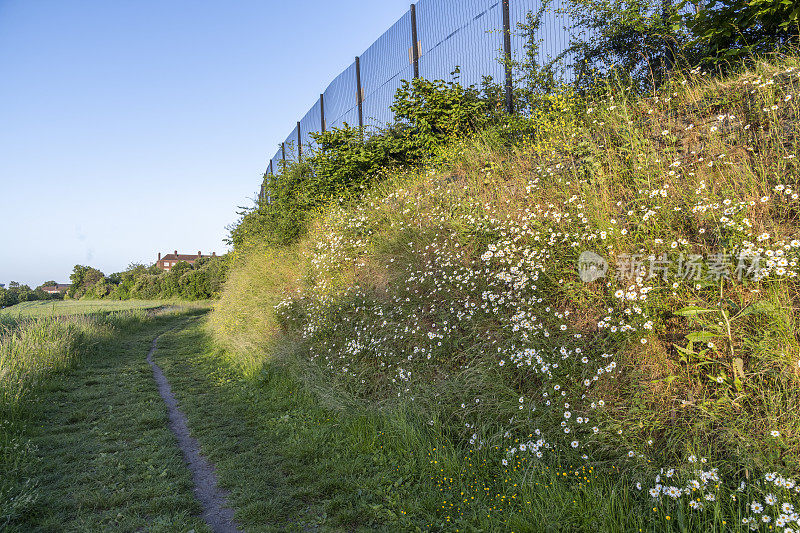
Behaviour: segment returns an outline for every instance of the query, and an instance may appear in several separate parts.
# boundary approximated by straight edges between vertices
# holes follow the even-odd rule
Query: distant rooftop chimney
[[[158,255],[158,261],[162,260],[161,259],[162,254],[159,252]]]
[[[202,257],[202,255],[201,251],[198,251],[198,258]]]
[[[212,257],[215,257],[216,256],[216,252],[212,252]]]
[[[177,257],[178,254],[177,249],[176,251],[175,249],[174,253]]]

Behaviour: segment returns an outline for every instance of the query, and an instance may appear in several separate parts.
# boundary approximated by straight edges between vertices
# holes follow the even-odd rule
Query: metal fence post
[[[417,27],[416,11],[415,4],[411,4],[410,9],[412,36],[412,45],[413,63],[414,77],[415,79],[419,78],[419,60],[420,54]]]
[[[274,176],[274,173],[273,162],[274,161],[270,160],[270,166],[269,164],[270,174]]]
[[[363,130],[363,119],[362,96],[362,86],[361,81],[360,62],[360,58],[356,56],[355,61],[356,71],[357,93],[358,114],[359,122],[359,128]]]
[[[326,128],[325,120],[324,99],[324,94],[320,94],[320,102],[321,124],[321,132],[325,134]]]
[[[298,163],[301,161],[302,157],[302,153],[301,132],[301,125],[299,121],[297,123],[297,129],[298,151]]]
[[[505,84],[505,98],[506,110],[508,114],[513,114],[514,110],[513,95],[513,82],[512,77],[513,75],[511,63],[511,32],[509,0],[502,0],[503,30],[504,42]]]
[[[281,145],[282,158],[283,166],[283,170],[281,171],[285,171],[286,165],[286,159],[285,142],[282,142]]]

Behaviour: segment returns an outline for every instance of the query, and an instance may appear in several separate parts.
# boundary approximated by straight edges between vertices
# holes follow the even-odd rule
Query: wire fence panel
[[[360,56],[360,64],[362,85],[364,126],[372,130],[382,127],[391,122],[393,118],[389,108],[394,100],[394,96],[403,79],[409,80],[413,78],[412,29],[410,12],[409,11]]]
[[[335,79],[334,79],[324,92],[324,96],[326,120],[326,128],[331,129],[342,126],[346,122],[351,125],[358,125],[357,106],[357,96],[356,73],[355,63],[353,63]],[[352,120],[355,115],[355,121]]]
[[[564,52],[570,45],[570,29],[572,25],[572,20],[567,11],[561,7],[560,2],[545,0],[532,0],[523,2],[515,1],[510,3],[512,42],[512,59],[516,62],[525,62],[533,58],[538,66],[546,65]],[[538,49],[532,58],[527,57],[527,46],[531,37],[529,29],[520,27],[520,25],[528,25],[538,17],[540,22],[532,38]],[[572,63],[572,57],[566,57],[555,66],[564,81],[571,81],[572,73],[564,70],[564,66]]]
[[[361,88],[360,93],[363,123],[369,134],[394,121],[390,107],[403,80],[411,80],[414,76],[413,26],[416,20],[419,74],[422,78],[452,80],[451,73],[458,67],[456,80],[464,86],[473,85],[480,86],[486,75],[501,86],[505,82],[503,18],[503,0],[419,0],[414,9],[416,17],[409,10],[359,57]],[[562,7],[562,0],[507,0],[509,8],[512,58],[517,61],[526,61],[525,47],[528,37],[518,25],[528,23],[528,13],[541,13],[541,23],[533,37],[540,46],[535,59],[540,66],[561,54],[570,44],[571,19]],[[300,144],[303,156],[311,154],[316,147],[310,133],[322,131],[322,114],[324,110],[326,131],[341,127],[345,124],[359,127],[359,94],[356,62],[352,64],[337,76],[323,92],[324,105],[318,100],[300,121]],[[296,126],[285,142],[285,152],[279,148],[271,160],[271,171],[279,175],[283,169],[283,161],[298,161],[298,132]],[[571,81],[571,71],[558,71],[564,81]],[[570,62],[568,57],[560,66],[567,66]],[[518,79],[521,74],[518,70],[513,76]]]
[[[268,171],[273,175],[277,175],[281,173],[282,152],[280,147],[276,153],[270,161],[270,165]]]
[[[322,130],[321,115],[321,107],[320,102],[318,99],[300,122],[302,149],[303,156],[307,155],[316,148],[316,144],[311,136],[311,132],[319,132]]]
[[[407,66],[391,79],[384,83],[378,90],[367,97],[363,104],[364,124],[368,131],[372,131],[385,126],[393,122],[394,116],[390,109],[395,97],[397,90],[400,88],[402,80],[413,80],[413,66]]]
[[[284,140],[286,162],[298,162],[298,154],[297,150],[298,144],[297,140],[298,138],[297,126],[296,125],[291,134]]]
[[[480,85],[484,76],[490,76],[496,81],[502,81],[504,71],[503,66],[499,60],[502,56],[503,41],[502,8],[499,0],[420,0],[417,4],[417,25],[422,46],[420,56],[420,76],[429,79],[439,79],[450,80],[452,72],[458,67],[460,71],[458,80],[463,86]]]

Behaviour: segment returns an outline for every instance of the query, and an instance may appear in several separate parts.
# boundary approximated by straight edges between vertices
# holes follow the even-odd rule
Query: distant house
[[[176,249],[173,254],[167,254],[162,257],[161,253],[158,254],[158,259],[156,263],[157,267],[165,271],[168,271],[179,262],[185,262],[194,265],[195,261],[204,257],[215,257],[216,253],[212,252],[211,256],[206,255],[204,256],[199,250],[196,255],[180,254],[179,255]]]
[[[57,285],[45,286],[41,287],[42,291],[48,294],[62,294],[66,292],[70,288],[71,284],[55,284]]]

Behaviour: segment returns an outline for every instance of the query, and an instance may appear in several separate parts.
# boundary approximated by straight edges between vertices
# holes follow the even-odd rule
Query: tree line
[[[106,299],[122,300],[131,299],[180,299],[195,300],[212,299],[219,296],[226,277],[229,263],[229,255],[198,258],[193,265],[187,262],[179,262],[166,271],[154,265],[148,266],[138,263],[132,263],[124,271],[107,275],[92,266],[76,265],[70,277],[71,286],[65,295],[69,298]]]

